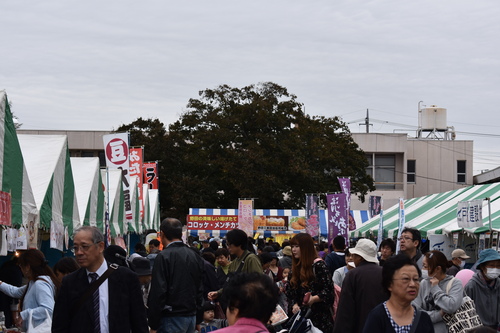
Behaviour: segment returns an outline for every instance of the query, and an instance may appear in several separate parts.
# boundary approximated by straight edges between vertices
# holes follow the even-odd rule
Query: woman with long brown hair
[[[21,254],[19,258],[18,263],[23,273],[24,277],[28,279],[28,284],[21,287],[16,287],[0,281],[0,291],[14,298],[20,298],[21,300],[19,305],[20,309],[19,315],[15,320],[16,326],[26,330],[29,325],[30,311],[32,316],[32,321],[31,326],[35,327],[42,323],[47,319],[47,314],[52,317],[52,312],[54,307],[55,295],[60,283],[51,269],[48,265],[44,255],[41,251],[34,249],[30,249]]]
[[[324,332],[331,332],[333,329],[332,307],[334,299],[333,282],[327,267],[323,260],[319,258],[315,248],[313,239],[309,234],[301,233],[293,237],[290,242],[292,253],[292,269],[289,287],[286,292],[291,308],[293,314],[297,313],[301,308],[310,307],[311,311],[311,320],[315,327]]]

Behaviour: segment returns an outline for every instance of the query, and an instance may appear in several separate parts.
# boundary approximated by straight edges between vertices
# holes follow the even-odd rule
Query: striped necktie
[[[94,322],[94,333],[100,333],[100,319],[99,298],[99,288],[98,288],[94,291],[93,296],[93,302]],[[98,274],[96,273],[89,273],[89,275],[91,279],[91,283],[95,282],[98,278]]]

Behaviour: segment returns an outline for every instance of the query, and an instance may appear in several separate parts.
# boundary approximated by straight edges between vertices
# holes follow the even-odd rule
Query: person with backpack
[[[289,302],[291,313],[295,314],[301,310],[311,309],[310,319],[315,327],[319,329],[323,332],[331,332],[333,328],[333,314],[334,290],[332,278],[324,261],[318,257],[312,237],[306,233],[301,233],[294,236],[290,241],[292,253],[292,268],[291,277],[289,277],[289,285],[286,292]]]

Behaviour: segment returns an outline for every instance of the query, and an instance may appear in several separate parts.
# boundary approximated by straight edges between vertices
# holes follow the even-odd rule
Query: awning
[[[95,157],[71,157],[70,159],[72,168],[79,214],[80,214],[80,220],[83,225],[91,226],[95,226],[103,232],[104,232],[104,225],[105,207],[103,187],[99,163],[99,158]]]
[[[26,168],[12,116],[5,91],[0,91],[0,190],[11,194],[11,213],[12,225],[16,227],[28,224],[28,214],[36,216],[38,212],[32,188]]]
[[[66,135],[34,135],[20,134],[18,137],[26,168],[32,186],[34,197],[39,213],[40,228],[49,229],[52,223],[56,223],[68,228],[68,232],[71,236],[73,229],[80,225],[80,221],[71,166]]]
[[[107,172],[105,169],[101,170],[101,176],[104,181],[105,193],[109,202],[109,220],[110,232],[112,237],[122,236],[126,230],[124,227],[125,216],[124,205],[124,197],[122,181],[122,171],[119,169],[109,169],[108,167]]]
[[[458,226],[457,221],[457,205],[459,201],[466,201],[490,197],[492,201],[496,201],[500,195],[500,183],[470,186],[455,190],[442,193],[432,194],[427,196],[404,200],[405,208],[405,227],[411,227],[420,230],[422,237],[426,237],[430,234],[436,234],[449,233],[461,230]],[[397,235],[399,220],[399,206],[397,204],[384,210],[384,237],[393,237]],[[380,217],[376,216],[368,221],[366,225],[350,233],[352,237],[362,237],[377,236]],[[492,204],[492,217],[499,220],[497,225],[500,229],[500,203]],[[483,209],[483,221],[487,226],[487,209]],[[475,232],[478,230],[466,230],[464,231]],[[482,204],[485,206],[486,202]]]
[[[283,209],[253,209],[253,215],[256,216],[262,215],[267,216],[291,216],[289,217],[305,216],[305,210]],[[191,215],[218,215],[222,216],[229,215],[238,215],[238,209],[221,209],[199,208],[190,208],[189,213]],[[350,210],[351,214],[355,220],[357,225],[362,226],[368,219],[368,211],[362,210]],[[327,214],[326,210],[320,209],[319,215],[320,223],[320,235],[326,238],[328,234],[327,221]],[[216,236],[223,237],[227,232],[227,230],[188,230],[192,236],[196,236],[201,233],[208,233],[212,237]],[[300,231],[261,231],[257,231],[262,234],[267,238],[277,234],[287,234],[300,233]]]

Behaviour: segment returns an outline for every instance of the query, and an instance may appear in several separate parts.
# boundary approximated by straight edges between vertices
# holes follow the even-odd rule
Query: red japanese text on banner
[[[129,162],[130,166],[130,176],[137,176],[139,181],[138,182],[138,190],[140,205],[140,217],[142,222],[144,210],[143,201],[143,175],[142,171],[143,159],[143,147],[131,147],[130,150]]]
[[[10,193],[0,191],[0,225],[11,226],[12,220],[12,210],[11,197]]]
[[[238,217],[239,229],[240,229],[246,232],[248,236],[253,236],[253,200],[239,200]]]
[[[187,215],[187,226],[188,230],[230,230],[234,229],[238,227],[238,216],[234,215]]]
[[[106,135],[103,136],[103,140],[106,160],[106,166],[111,169],[122,169],[122,180],[124,196],[124,201],[126,217],[127,220],[132,220],[132,210],[130,200],[129,154],[128,132],[123,133],[118,133]]]
[[[143,164],[144,183],[148,184],[148,188],[151,189],[158,189],[158,177],[159,179],[158,170],[158,163],[156,162],[147,162]]]

